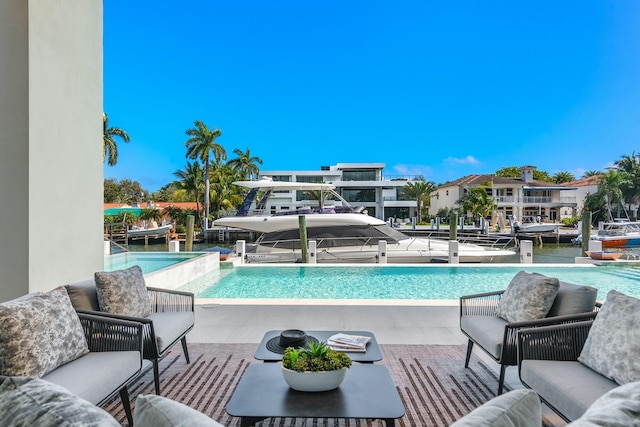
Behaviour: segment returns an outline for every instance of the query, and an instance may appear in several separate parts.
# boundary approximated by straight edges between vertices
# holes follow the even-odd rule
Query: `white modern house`
[[[408,219],[416,215],[416,201],[408,199],[403,192],[403,188],[407,183],[420,179],[416,176],[387,176],[383,175],[384,163],[339,163],[332,166],[321,166],[319,170],[261,170],[260,178],[269,177],[275,181],[315,183],[330,183],[336,186],[336,192],[352,205],[365,207],[369,215],[380,219],[387,220],[391,217],[402,219]],[[304,206],[310,204],[309,196],[300,191],[282,191],[270,196],[268,208],[272,213]]]
[[[485,188],[489,196],[495,198],[498,205],[498,212],[504,219],[514,216],[521,218],[525,216],[540,216],[546,221],[556,222],[565,217],[577,216],[577,187],[533,180],[533,172],[536,166],[524,166],[520,168],[522,178],[504,178],[491,175],[469,175],[454,181],[440,185],[431,195],[431,204],[428,212],[434,216],[440,209],[457,207],[457,201],[472,188],[481,187]]]

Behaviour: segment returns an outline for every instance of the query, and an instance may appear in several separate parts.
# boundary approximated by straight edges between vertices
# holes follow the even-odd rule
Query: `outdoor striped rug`
[[[447,426],[494,396],[497,389],[497,376],[474,354],[468,369],[463,368],[466,346],[436,345],[380,345],[384,358],[379,364],[385,365],[390,371],[406,410],[406,415],[395,423],[400,426]],[[240,426],[239,418],[230,417],[225,411],[226,405],[244,371],[250,363],[263,363],[252,358],[257,344],[188,344],[192,363],[186,364],[179,345],[161,362],[161,381],[162,395],[183,403],[204,413],[226,426]],[[256,425],[263,427],[271,426],[288,427],[329,426],[364,427],[385,425],[379,420],[310,419],[302,418],[285,419],[269,418]],[[130,388],[133,408],[137,394],[153,394],[153,376],[150,370]],[[119,398],[103,407],[125,425],[126,419]]]

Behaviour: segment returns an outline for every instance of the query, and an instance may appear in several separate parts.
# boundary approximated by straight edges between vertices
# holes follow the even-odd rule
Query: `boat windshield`
[[[370,225],[358,225],[317,227],[307,228],[307,236],[309,240],[315,240],[318,248],[370,245],[377,245],[381,239],[390,243],[394,243],[409,238],[409,237],[399,231],[392,228],[385,224],[372,226]],[[300,247],[300,237],[298,228],[284,231],[266,233],[261,236],[257,243],[267,245],[273,245],[277,243],[280,247],[296,248]]]

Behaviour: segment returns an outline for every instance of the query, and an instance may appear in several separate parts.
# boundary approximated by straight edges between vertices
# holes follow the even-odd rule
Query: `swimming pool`
[[[180,253],[157,253],[135,252],[127,252],[104,257],[104,267],[105,271],[112,271],[129,268],[134,265],[138,265],[141,267],[143,274],[153,272],[202,255],[201,253],[190,252]]]
[[[242,266],[223,268],[192,282],[181,288],[195,293],[198,298],[233,299],[304,299],[433,300],[455,300],[464,295],[505,289],[511,279],[518,271],[537,272],[572,283],[592,286],[598,289],[598,300],[604,300],[608,291],[614,289],[629,295],[640,297],[640,268],[584,265],[540,266],[534,264],[525,266],[415,266],[352,266],[346,267],[322,266]]]

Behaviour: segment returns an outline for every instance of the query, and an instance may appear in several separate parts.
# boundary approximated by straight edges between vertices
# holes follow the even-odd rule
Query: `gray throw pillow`
[[[587,366],[619,384],[640,381],[640,300],[612,290],[608,294],[592,325],[578,360]]]
[[[136,400],[134,415],[133,419],[135,427],[223,427],[223,426],[200,412],[183,404],[161,396],[153,395],[139,395]]]
[[[127,269],[108,272],[98,272],[94,273],[98,299],[101,310],[106,312],[136,317],[147,317],[150,313],[150,302],[143,274],[141,268],[136,265]]]
[[[40,377],[62,365],[80,357],[89,351],[83,329],[77,314],[73,308],[65,289],[61,287],[53,290],[0,304],[0,371],[0,375]]]
[[[509,322],[531,321],[544,318],[549,311],[559,290],[559,283],[558,279],[520,271],[514,277],[503,294],[497,306],[497,315]]]
[[[3,427],[58,427],[120,427],[119,423],[108,413],[87,401],[77,397],[61,386],[40,379],[22,378],[9,378],[0,385],[0,422]]]
[[[518,389],[498,396],[485,403],[454,423],[449,427],[540,427],[542,422],[542,412],[540,400],[536,392],[529,389]]]
[[[568,427],[640,427],[640,382],[633,382],[614,388],[596,400],[585,412],[582,416],[566,426]]]

